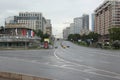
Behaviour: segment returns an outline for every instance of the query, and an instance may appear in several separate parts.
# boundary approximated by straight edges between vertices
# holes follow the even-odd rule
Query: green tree
[[[108,30],[109,32],[110,38],[112,41],[119,40],[120,40],[120,28],[112,28]]]
[[[36,35],[37,36],[42,38],[43,37],[43,33],[40,29],[35,31],[34,31]]]
[[[81,38],[80,34],[71,34],[68,36],[68,40],[71,41],[72,40],[73,41],[77,41]]]
[[[43,38],[49,38],[50,36],[50,35],[46,33],[47,34],[43,34]]]
[[[83,34],[81,37],[81,38],[84,42],[87,38],[88,39],[86,34]]]
[[[68,37],[69,42],[70,41],[74,39],[73,38],[74,34],[70,34]]]
[[[49,38],[51,36],[47,34],[43,34],[43,33],[40,29],[35,31],[34,31],[36,35],[37,36],[41,38],[41,42],[43,42],[45,38]]]
[[[78,41],[79,39],[83,39],[81,40],[86,41],[87,39],[91,39],[95,42],[97,42],[100,36],[99,34],[92,32],[91,31],[88,35],[84,34],[82,36],[79,34],[71,34],[68,36],[68,40],[71,41],[71,40],[74,41]]]
[[[92,32],[90,32],[87,36],[88,39],[93,39],[94,42],[97,42],[100,36],[100,34]]]
[[[78,41],[80,38],[81,40],[81,38],[80,34],[74,34],[74,41]]]
[[[43,34],[41,38],[41,43],[42,41],[43,43],[45,38],[49,38],[51,36],[47,34]]]

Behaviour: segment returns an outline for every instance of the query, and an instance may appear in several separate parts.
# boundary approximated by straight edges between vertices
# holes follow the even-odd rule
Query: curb
[[[11,79],[14,80],[53,80],[51,79],[43,78],[32,76],[25,75],[13,73],[4,72],[0,72],[0,78],[10,79],[11,80]]]

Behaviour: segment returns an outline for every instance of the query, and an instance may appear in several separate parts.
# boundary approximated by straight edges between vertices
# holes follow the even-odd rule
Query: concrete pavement
[[[61,41],[57,41],[55,44],[55,46],[59,47],[57,49],[49,50],[30,50],[26,51],[22,50],[10,51],[0,51],[0,71],[5,71],[19,73],[25,74],[42,77],[49,78],[55,80],[120,80],[120,68],[119,70],[120,64],[120,51],[113,51],[97,49],[91,48],[81,47],[74,44],[70,42],[64,41],[61,43],[65,46],[70,46],[70,48],[65,48],[65,49],[60,46]]]

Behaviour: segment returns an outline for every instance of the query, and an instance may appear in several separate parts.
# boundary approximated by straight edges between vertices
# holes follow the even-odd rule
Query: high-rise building
[[[75,34],[75,27],[74,23],[71,23],[70,26],[70,34]]]
[[[74,32],[76,34],[80,34],[80,32],[82,28],[83,24],[83,20],[82,17],[76,17],[78,18],[74,18],[74,27],[75,25],[74,29],[75,27]]]
[[[82,17],[82,29],[80,31],[80,35],[87,34],[89,34],[90,30],[89,32],[89,15],[88,14],[84,14]]]
[[[63,30],[63,39],[68,39],[68,37],[70,33],[70,27],[67,27],[67,28]]]
[[[41,30],[44,32],[44,28],[46,23],[46,19],[43,17],[42,13],[32,12],[21,12],[20,11],[19,16],[14,16],[10,18],[10,17],[6,19],[6,20],[5,24],[9,24],[13,23],[24,24],[31,29],[36,30],[40,29]]]
[[[85,14],[82,16],[83,20],[83,29],[88,30],[89,30],[89,15]]]
[[[91,20],[92,18],[91,23],[91,28],[92,32],[94,32],[95,22],[95,15],[94,13],[90,16],[92,16]]]
[[[45,33],[50,34],[48,35],[52,35],[52,26],[51,21],[52,20],[48,19],[46,21]]]
[[[74,18],[74,22],[70,24],[70,34],[79,34],[83,35],[84,34],[88,34],[89,32],[89,15],[85,14],[81,17],[78,17]]]
[[[108,29],[115,27],[120,27],[120,0],[106,0],[103,2],[104,3],[100,5],[95,11],[95,32],[102,35],[108,35],[109,33]]]

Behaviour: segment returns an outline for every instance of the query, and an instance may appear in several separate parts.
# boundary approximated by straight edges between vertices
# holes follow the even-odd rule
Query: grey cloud
[[[4,24],[4,19],[9,16],[15,15],[19,15],[17,14],[22,11],[26,11],[30,12],[28,11],[34,12],[32,11],[38,12],[42,12],[45,17],[52,19],[52,22],[55,28],[63,25],[64,28],[66,26],[63,24],[62,23],[68,19],[80,16],[84,13],[88,13],[91,14],[96,7],[102,2],[105,0],[0,0],[0,25]]]

